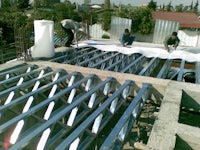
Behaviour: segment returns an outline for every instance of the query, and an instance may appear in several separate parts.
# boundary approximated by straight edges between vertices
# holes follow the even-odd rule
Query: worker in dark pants
[[[80,26],[78,23],[70,19],[65,19],[61,21],[61,26],[64,31],[67,35],[67,41],[65,42],[65,46],[70,47],[70,46],[73,42],[74,38],[74,34],[76,35],[76,39],[77,41],[77,36],[78,30]]]
[[[67,36],[67,41],[65,42],[65,46],[67,47],[71,47],[70,46],[73,42],[74,38],[74,34],[71,29],[67,29],[61,25],[62,28]]]

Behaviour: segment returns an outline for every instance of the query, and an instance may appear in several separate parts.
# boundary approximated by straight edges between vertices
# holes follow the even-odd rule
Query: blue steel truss
[[[52,70],[51,68],[47,67],[42,68],[35,65],[22,64],[23,65],[1,71],[5,78],[8,73],[13,75],[6,80],[0,83],[10,87],[0,92],[0,141],[2,148],[6,141],[10,150],[23,149],[63,149],[67,148],[76,149],[87,149],[91,147],[98,138],[99,133],[106,131],[109,127],[109,123],[115,118],[114,124],[117,124],[122,116],[118,116],[119,110],[121,109],[130,110],[129,106],[127,104],[127,100],[134,96],[133,101],[137,101],[137,95],[141,98],[141,89],[143,99],[147,98],[146,91],[152,91],[142,87],[138,92],[138,88],[133,81],[128,80],[122,84],[118,83],[117,79],[110,77],[104,80],[99,79],[95,74],[91,74],[85,77],[78,72],[74,72],[69,74],[63,69]],[[136,105],[132,106],[132,111],[139,115],[144,101],[139,100]],[[132,116],[129,112],[125,113],[131,117]],[[130,127],[135,122],[130,122]],[[127,137],[128,133],[123,136]],[[126,125],[125,121],[122,125]],[[13,73],[12,70],[17,72]],[[113,140],[112,144],[115,144]]]
[[[56,62],[74,65],[86,67],[112,71],[132,74],[162,78],[180,81],[184,81],[184,75],[187,71],[187,73],[191,73],[195,72],[196,74],[196,83],[198,83],[198,73],[195,68],[190,70],[186,69],[185,68],[185,64],[188,63],[183,60],[164,60],[157,58],[148,58],[140,54],[132,54],[128,55],[113,51],[102,51],[97,49],[93,47],[83,47],[79,48],[74,48],[65,52],[60,55],[58,55],[50,61]],[[173,68],[172,63],[177,61],[180,62],[180,67],[174,67]],[[158,71],[161,69],[163,71]],[[162,76],[160,75],[163,74]]]

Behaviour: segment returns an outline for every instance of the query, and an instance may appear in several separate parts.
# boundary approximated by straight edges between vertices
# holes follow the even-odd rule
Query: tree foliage
[[[111,0],[105,0],[104,3],[104,8],[106,9],[110,9],[111,4],[110,1]]]
[[[130,11],[130,14],[126,14],[129,16],[125,16],[125,13],[121,13],[121,14],[120,17],[122,17],[121,15],[126,18],[132,19],[132,26],[131,28],[132,32],[146,34],[148,34],[152,32],[154,27],[154,22],[152,16],[151,9],[147,8],[140,7],[136,8]]]
[[[108,31],[111,27],[111,23],[112,13],[109,11],[107,11],[103,13],[102,18],[102,28],[106,31]]]
[[[151,10],[147,8],[138,8],[138,10],[137,8],[133,14],[133,19],[132,17],[133,21],[132,26],[132,31],[137,32],[139,32],[143,34],[148,34],[152,32],[154,26],[154,22],[152,16]]]
[[[102,24],[102,28],[106,31],[108,31],[111,27],[111,23],[112,13],[110,9],[110,0],[105,0],[104,5],[104,11],[102,15],[102,22],[101,20]]]
[[[167,6],[166,5],[167,11],[172,11],[173,7],[171,3],[171,0]]]
[[[177,12],[183,12],[183,7],[184,9],[183,4],[180,4],[175,7],[175,8]]]
[[[20,9],[24,9],[28,7],[29,5],[29,0],[18,0],[17,3],[17,8]]]
[[[148,5],[148,8],[154,10],[156,10],[157,6],[156,2],[155,2],[152,0],[151,0]]]
[[[198,12],[198,8],[199,4],[198,0],[197,0],[193,8],[193,10],[196,14]]]
[[[11,6],[9,2],[9,0],[3,0],[2,3],[2,8],[6,8]]]

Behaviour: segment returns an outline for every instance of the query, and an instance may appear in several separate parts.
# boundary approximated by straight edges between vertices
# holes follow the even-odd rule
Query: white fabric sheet
[[[133,46],[135,45],[128,47],[124,47],[118,44],[114,44],[110,42],[100,41],[86,41],[84,42],[79,44],[79,46],[84,46],[89,45],[103,51],[114,51],[125,54],[129,55],[130,54],[139,53],[149,58],[155,57],[163,59],[182,59],[189,62],[200,62],[200,47],[199,50],[199,54],[197,50],[196,53],[190,52],[190,50],[186,48],[178,50],[173,50],[170,52],[166,52],[168,51],[162,48],[154,47],[153,47]]]

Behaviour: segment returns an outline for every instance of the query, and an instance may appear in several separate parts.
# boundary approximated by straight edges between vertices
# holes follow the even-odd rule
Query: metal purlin
[[[11,110],[11,108],[17,105],[20,105],[26,102],[27,102],[28,99],[33,96],[33,97],[37,97],[42,99],[47,98],[47,99],[49,98],[42,93],[44,93],[48,92],[52,89],[54,84],[56,84],[61,83],[59,84],[66,83],[67,78],[69,80],[71,77],[72,76],[76,75],[78,73],[73,73],[69,75],[63,75],[65,76],[61,77],[57,80],[53,82],[48,83],[40,87],[36,90],[31,90],[33,91],[29,92],[26,94],[15,99],[8,104],[4,105],[0,107],[0,112],[4,113],[3,112],[9,109]],[[27,83],[28,84],[23,84],[22,86],[15,89],[15,90],[19,90],[23,88],[27,88],[28,85],[33,84],[31,85],[37,84],[37,81],[42,82],[45,78],[45,82],[47,78],[51,78],[52,76],[56,76],[56,74],[61,73],[62,70],[57,70],[49,73],[48,73],[42,77],[38,79],[36,79]],[[11,126],[12,126],[13,123],[16,123],[15,117],[19,117],[18,116],[17,114],[16,116],[9,120],[5,123],[0,126],[0,133],[4,132],[3,131]],[[23,113],[28,113],[26,112],[25,112]],[[28,112],[30,112],[29,110]],[[3,116],[2,114],[1,116]],[[19,121],[18,119],[17,121]]]
[[[56,114],[52,116],[49,120],[42,124],[37,128],[34,131],[34,133],[28,134],[28,135],[17,142],[11,149],[19,149],[23,147],[28,143],[29,143],[31,139],[35,138],[36,136],[42,134],[40,133],[47,129],[51,129],[51,126],[68,114],[69,115],[74,108],[77,107],[84,102],[90,97],[93,96],[91,95],[100,89],[100,88],[104,88],[103,92],[104,94],[108,92],[109,92],[108,83],[112,81],[113,80],[112,78],[108,78],[108,79],[102,82],[96,86],[80,97],[68,106],[63,108],[64,109],[58,109],[61,111],[56,112]],[[76,87],[79,86],[90,79],[96,76],[92,75],[88,75],[90,76],[86,77],[70,86],[66,88],[54,95],[54,96],[43,101],[39,104],[29,110],[29,113],[34,110],[45,105],[48,105],[50,102],[55,101],[64,94],[66,94],[66,92],[69,92]],[[22,114],[21,114],[15,118],[15,121],[21,119],[22,119],[28,115],[27,112]]]
[[[16,93],[15,92],[14,90],[10,92],[9,95],[6,100],[4,104],[5,105],[11,102]],[[23,84],[25,78],[22,76],[21,76],[17,82],[16,87],[21,85],[22,84]],[[32,72],[31,71],[32,68],[30,67],[28,67],[26,71],[26,73]],[[39,78],[41,75],[42,74],[39,74]]]
[[[114,115],[120,107],[126,100],[126,99],[129,95],[129,89],[131,89],[130,86],[134,86],[133,82],[131,81],[127,81],[127,82],[120,86],[116,91],[89,116],[88,116],[86,120],[79,125],[73,132],[56,147],[56,150],[68,149],[72,150],[73,149],[84,149],[88,148],[90,143],[94,140],[99,132],[104,128],[106,124]],[[83,134],[87,135],[88,136],[83,136]]]
[[[60,53],[63,55],[54,58],[50,60],[53,62],[59,62],[59,63],[63,62],[63,63],[68,60],[71,60],[76,57],[81,55],[86,54],[89,52],[94,50],[96,48],[90,47],[84,47],[80,48],[77,48],[71,49],[67,51],[63,52]]]
[[[149,63],[147,63],[149,64],[145,66],[139,73],[139,75],[148,76],[152,75],[151,74],[158,65],[160,61],[160,59],[155,57],[156,58],[151,59]]]
[[[20,120],[17,124],[11,136],[10,141],[11,144],[15,144],[16,141],[24,125],[24,120]],[[27,101],[23,109],[22,113],[27,112],[32,104],[34,100],[34,97],[32,96],[30,96]],[[39,87],[41,83],[39,81],[35,81],[37,82],[35,83],[33,88],[32,91],[36,91]],[[51,91],[48,97],[50,97],[54,94],[57,87],[56,83],[51,90]],[[58,78],[61,75],[59,74],[61,73],[57,72],[54,77],[53,81],[51,82],[55,82]],[[48,109],[45,114],[44,119],[48,118],[46,119],[48,119],[49,115],[48,117],[49,114],[47,113],[51,111],[50,109],[52,109],[48,107]],[[41,71],[41,72],[38,77],[38,79],[42,77],[44,73],[44,71]],[[51,106],[51,102],[50,105],[48,106]]]
[[[147,60],[147,58],[145,58],[145,57],[141,55],[140,57],[136,58],[136,60],[132,62],[127,66],[120,71],[120,72],[124,73],[128,73],[135,74],[140,70],[141,70],[141,69],[143,65]]]
[[[92,50],[88,52],[87,51],[82,54],[77,54],[77,56],[73,57],[70,59],[65,60],[63,63],[66,64],[72,64],[73,65],[78,64],[82,61],[87,60],[93,57],[94,56],[96,56],[98,54],[102,53],[102,52],[96,49],[94,50]],[[76,54],[71,54],[74,55]]]
[[[181,63],[178,75],[177,80],[178,81],[182,81],[183,80],[184,68],[185,64],[185,60],[182,60]]]
[[[5,69],[1,71],[0,72],[0,81],[2,81],[14,76],[16,76],[18,73],[23,72],[24,72],[25,69],[26,71],[27,66],[28,65],[24,63],[24,64],[19,65],[11,68]]]
[[[166,78],[172,62],[172,60],[168,59],[170,60],[168,60],[165,62],[157,76],[157,78]]]
[[[147,59],[147,58],[138,54],[135,54],[127,55],[116,52],[107,52],[101,51],[97,49],[94,49],[94,50],[87,52],[82,55],[78,55],[78,56],[71,59],[69,59],[63,62],[64,63],[69,63],[69,64],[81,66],[86,67],[99,69],[104,70],[109,70],[119,72],[129,73],[143,75],[151,74],[148,72],[153,72],[153,71],[158,65],[160,61],[160,59],[158,58]],[[143,65],[148,62],[149,63],[145,66]]]
[[[199,84],[200,84],[200,62],[196,62],[195,67],[195,73],[196,83]]]
[[[79,48],[75,48],[66,52],[63,56],[58,56],[58,57],[51,60],[51,61],[55,62],[64,63],[86,67],[99,69],[104,70],[108,70],[112,71],[125,73],[136,74],[140,75],[147,76],[148,73],[150,77],[151,75],[148,71],[152,72],[157,71],[154,69],[161,67],[160,65],[163,65],[163,61],[164,62],[164,66],[162,66],[162,69],[167,69],[165,70],[165,75],[161,77],[160,75],[159,78],[164,78],[175,79],[175,76],[177,81],[183,81],[182,79],[185,72],[192,72],[194,71],[185,69],[185,60],[177,60],[181,62],[180,67],[176,68],[172,68],[171,64],[175,60],[166,59],[168,60],[162,60],[158,58],[147,58],[144,56],[140,54],[133,54],[127,55],[114,51],[103,51],[96,49],[98,48],[90,47],[81,47]],[[170,72],[172,70],[174,71],[171,75]],[[153,76],[157,76],[158,75],[153,74]],[[146,72],[145,70],[146,67]]]
[[[36,78],[31,77],[30,80],[25,82],[19,86],[14,86],[9,88],[5,90],[0,92],[1,99],[4,99],[8,97],[9,93],[12,93],[10,92],[14,91],[20,95],[18,97],[24,96],[24,94],[27,94],[31,91],[27,91],[23,89],[28,89],[33,87],[35,83],[36,84],[39,84],[36,82],[42,82],[44,85],[44,81],[46,85],[49,82],[51,82],[51,79],[54,74],[58,72],[62,73],[65,72],[61,69],[55,70],[57,71],[51,71],[50,73],[50,70],[47,66],[46,68],[42,68],[38,69],[37,70],[38,77],[40,77],[40,78],[34,77]],[[30,77],[30,73],[28,73],[29,75]],[[40,75],[44,74],[43,75],[43,76]],[[33,72],[35,72],[34,70]]]
[[[144,103],[148,98],[149,96],[149,92],[148,90],[149,84],[143,84],[143,86],[139,91],[135,98],[132,101],[119,120],[115,126],[107,137],[103,143],[100,148],[100,150],[108,150],[106,149],[120,150],[122,147],[126,138],[127,138],[128,134],[130,131],[134,123],[141,111],[142,107]]]
[[[25,82],[30,81],[30,80],[35,78],[39,75],[41,71],[43,72],[47,72],[48,68],[49,69],[51,68],[45,67],[43,68],[36,68],[29,72],[26,72],[21,74],[7,79],[3,81],[0,81],[1,86],[0,91],[5,91],[5,90],[15,86],[16,88],[16,86],[18,83],[18,82],[23,80],[23,82]]]
[[[109,77],[104,81],[100,81],[96,75],[90,75],[86,77],[82,77],[80,74],[76,72],[69,74],[61,69],[53,71],[47,67],[48,68],[39,68],[32,71],[35,72],[34,77],[31,77],[29,81],[24,82],[20,85],[1,92],[1,96],[4,97],[8,96],[11,91],[21,92],[24,91],[24,94],[18,97],[13,98],[11,102],[5,105],[0,106],[1,117],[1,121],[4,120],[0,125],[0,135],[7,134],[12,131],[10,144],[12,144],[10,148],[11,149],[33,148],[32,147],[39,149],[49,149],[61,146],[64,139],[69,139],[73,142],[67,146],[74,148],[74,140],[71,140],[72,135],[79,129],[80,135],[78,135],[79,144],[76,146],[84,149],[88,147],[91,142],[96,139],[99,132],[103,130],[106,125],[126,101],[126,98],[134,93],[134,81],[128,81],[118,87],[119,83],[111,77]],[[16,112],[9,118],[5,119],[9,111]],[[78,128],[83,125],[88,127],[85,128]],[[31,76],[31,72],[25,73]],[[86,134],[89,138],[84,138]],[[152,61],[152,65],[156,60]],[[42,71],[46,72],[41,74]],[[146,67],[145,70],[150,67]]]

